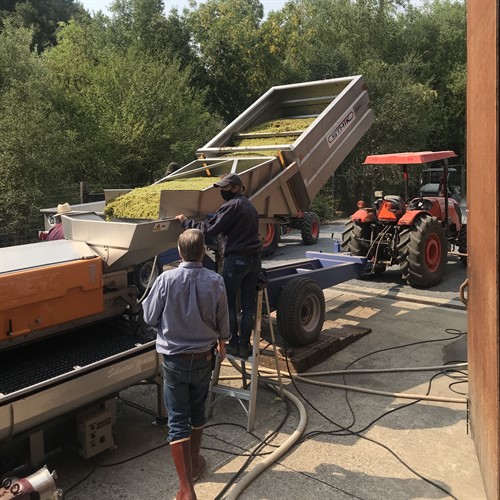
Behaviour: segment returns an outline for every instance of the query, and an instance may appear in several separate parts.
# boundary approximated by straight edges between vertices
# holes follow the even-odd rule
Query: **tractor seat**
[[[384,200],[390,201],[394,206],[394,211],[398,213],[403,213],[407,210],[405,208],[405,203],[402,197],[398,195],[384,195]]]
[[[409,202],[408,207],[409,210],[422,210],[429,211],[432,209],[433,203],[431,200],[423,198],[414,198]]]

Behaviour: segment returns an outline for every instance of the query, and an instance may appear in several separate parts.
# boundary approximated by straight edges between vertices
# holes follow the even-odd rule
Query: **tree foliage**
[[[29,28],[33,33],[32,43],[37,49],[39,53],[46,48],[55,44],[57,30],[59,22],[67,22],[73,17],[81,19],[85,18],[85,12],[81,5],[73,0],[26,0],[22,1],[8,0],[3,2],[0,11],[0,26],[6,18],[11,22],[13,26]]]
[[[262,35],[261,24],[263,13],[262,4],[257,0],[208,0],[188,16],[189,27],[192,33],[193,42],[199,55],[199,60],[206,72],[207,78],[206,86],[208,102],[212,109],[228,120],[233,119],[258,96],[270,86],[269,75],[276,58],[268,51]]]
[[[14,28],[8,21],[0,35],[0,67],[2,76],[0,86],[0,202],[3,214],[2,225],[4,231],[28,225],[39,218],[39,210],[45,203],[45,194],[64,173],[65,161],[64,144],[70,144],[73,139],[67,128],[66,117],[57,111],[51,92],[46,86],[46,69],[37,55],[31,51],[32,32],[24,28]]]
[[[190,75],[188,70],[182,70],[177,60],[156,59],[137,44],[129,44],[126,51],[121,44],[106,43],[106,30],[94,23],[86,25],[71,22],[60,33],[58,46],[46,55],[47,66],[50,70],[51,86],[57,89],[65,108],[72,108],[73,128],[83,146],[74,157],[75,176],[82,176],[94,183],[110,183],[116,178],[127,184],[141,184],[151,182],[163,172],[170,161],[185,162],[193,159],[193,152],[199,145],[199,141],[208,139],[221,124],[205,110],[202,94],[193,91],[189,85]],[[78,65],[71,64],[76,60],[80,61]]]

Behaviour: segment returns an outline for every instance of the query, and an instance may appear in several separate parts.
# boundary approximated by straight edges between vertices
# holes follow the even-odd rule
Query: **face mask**
[[[227,201],[231,200],[235,195],[236,194],[231,191],[227,191],[221,190],[221,195],[224,200]]]

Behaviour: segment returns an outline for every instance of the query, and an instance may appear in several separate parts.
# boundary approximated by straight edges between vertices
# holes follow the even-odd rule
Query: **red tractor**
[[[459,203],[449,195],[448,182],[448,159],[457,156],[453,151],[401,153],[368,156],[363,164],[401,164],[404,180],[404,198],[399,195],[384,195],[380,191],[375,192],[376,201],[373,208],[366,207],[363,201],[358,201],[358,209],[350,218],[342,235],[342,250],[358,256],[366,256],[371,265],[369,273],[380,274],[388,266],[399,264],[402,276],[411,286],[425,288],[438,284],[444,275],[449,247],[457,246],[462,262],[466,262],[467,241],[466,228]],[[424,164],[435,161],[443,161],[442,174],[436,195],[428,196],[421,192],[419,197],[408,198],[408,164]]]

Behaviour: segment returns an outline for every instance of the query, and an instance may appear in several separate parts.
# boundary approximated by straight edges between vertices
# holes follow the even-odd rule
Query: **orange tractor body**
[[[342,249],[355,255],[367,257],[371,264],[370,273],[377,274],[383,272],[388,266],[399,264],[404,279],[412,286],[425,288],[433,286],[440,282],[445,272],[448,250],[453,245],[457,246],[462,262],[466,263],[466,225],[463,221],[460,205],[454,198],[450,197],[447,184],[448,172],[448,159],[457,156],[453,151],[401,153],[368,156],[363,164],[394,164],[401,165],[404,178],[404,197],[397,195],[384,195],[380,192],[376,192],[376,200],[373,207],[367,208],[363,201],[358,202],[358,209],[350,218],[342,235]],[[434,161],[443,161],[443,167],[439,193],[443,196],[423,196],[408,198],[408,164],[425,164]]]

